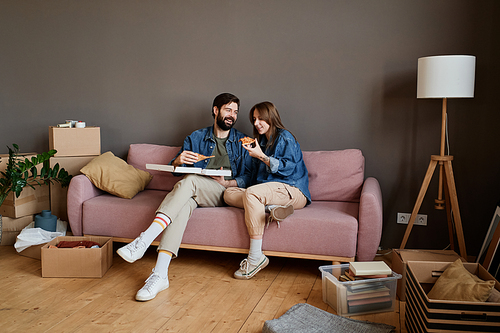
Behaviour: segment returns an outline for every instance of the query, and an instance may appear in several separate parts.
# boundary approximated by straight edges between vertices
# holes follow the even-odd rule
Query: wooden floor
[[[245,255],[181,249],[180,256],[171,263],[169,274],[171,286],[149,302],[137,302],[134,298],[136,291],[142,287],[156,261],[156,251],[152,247],[142,259],[133,264],[127,263],[115,254],[113,265],[102,279],[69,278],[41,278],[40,261],[18,255],[13,246],[0,246],[0,332],[253,332],[261,332],[265,321],[280,317],[294,304],[307,303],[328,312],[335,313],[322,299],[320,266],[331,263],[311,260],[271,257],[269,266],[249,281],[235,280],[232,275]],[[404,303],[397,301],[396,311],[362,316],[353,316],[352,318],[393,325],[397,332],[404,332]],[[114,244],[116,249],[122,244]]]

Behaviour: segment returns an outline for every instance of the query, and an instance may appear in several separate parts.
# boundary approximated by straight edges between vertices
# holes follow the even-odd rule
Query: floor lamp
[[[435,209],[442,209],[446,207],[451,250],[454,249],[454,231],[450,209],[451,205],[460,255],[467,260],[467,256],[460,214],[452,167],[453,156],[445,155],[445,147],[447,104],[447,98],[474,98],[475,60],[475,56],[457,55],[449,56],[435,56],[419,58],[418,63],[417,98],[442,98],[442,114],[440,155],[432,155],[431,160],[414,207],[400,248],[404,249],[423,200],[437,165],[439,164],[439,180],[438,197],[435,201]],[[443,198],[443,187],[444,189],[444,201]]]

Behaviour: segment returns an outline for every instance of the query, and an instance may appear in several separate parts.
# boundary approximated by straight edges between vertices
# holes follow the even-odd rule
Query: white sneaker
[[[249,259],[244,259],[240,264],[240,269],[238,270],[234,273],[234,277],[237,279],[249,279],[251,278],[268,265],[269,261],[269,260],[263,253],[257,265],[255,265],[251,264],[248,260]]]
[[[137,260],[142,258],[148,247],[142,239],[145,233],[141,233],[140,236],[130,243],[122,247],[117,250],[117,254],[121,256],[126,262],[132,263]]]
[[[136,293],[136,301],[148,301],[156,297],[157,294],[162,291],[169,287],[169,282],[168,277],[163,279],[160,275],[153,270],[151,274],[146,281],[144,286]]]

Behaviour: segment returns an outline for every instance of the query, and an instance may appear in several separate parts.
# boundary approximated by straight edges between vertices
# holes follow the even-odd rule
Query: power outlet
[[[410,219],[411,215],[410,213],[398,213],[397,218],[397,223],[402,224],[408,224]],[[423,214],[417,214],[417,216],[415,220],[413,225],[416,225],[427,226],[427,215]]]

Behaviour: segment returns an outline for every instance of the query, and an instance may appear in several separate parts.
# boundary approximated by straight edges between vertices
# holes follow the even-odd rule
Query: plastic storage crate
[[[339,281],[338,277],[344,274],[345,271],[349,269],[349,264],[336,265],[320,266],[319,269],[322,273],[322,289],[323,301],[335,310],[338,315],[345,316],[359,315],[363,314],[381,312],[394,311],[397,285],[397,280],[401,278],[400,274],[392,272],[392,276],[384,278],[377,278],[343,282]]]

